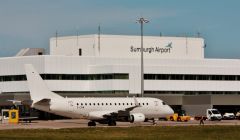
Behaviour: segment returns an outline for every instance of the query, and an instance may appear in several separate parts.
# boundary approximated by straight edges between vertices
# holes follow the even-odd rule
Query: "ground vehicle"
[[[186,115],[185,110],[179,110],[181,111],[177,111],[177,113],[175,113],[167,118],[167,120],[174,121],[181,121],[181,122],[185,121],[185,122],[190,120],[191,117]]]
[[[236,119],[239,119],[240,121],[240,111],[236,113]]]
[[[236,119],[235,118],[235,117],[234,113],[226,113],[223,115],[223,119],[230,120]]]
[[[222,117],[222,116],[218,110],[216,109],[207,109],[206,113],[207,119],[212,121],[216,120],[221,121]]]

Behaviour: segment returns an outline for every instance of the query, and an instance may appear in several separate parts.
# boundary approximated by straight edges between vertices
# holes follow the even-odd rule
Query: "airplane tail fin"
[[[29,88],[31,100],[33,101],[33,104],[38,102],[44,99],[56,99],[63,98],[63,97],[49,90],[46,84],[40,76],[38,72],[35,69],[32,64],[25,64],[25,70],[27,78],[27,83]]]

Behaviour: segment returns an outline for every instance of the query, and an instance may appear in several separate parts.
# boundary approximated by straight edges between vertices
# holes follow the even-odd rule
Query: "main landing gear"
[[[90,121],[89,123],[88,121],[88,126],[96,126],[96,122],[94,121]]]
[[[155,118],[154,120],[153,118],[153,124],[154,126],[157,125]]]
[[[108,120],[107,122],[108,126],[116,126],[116,121],[114,120]],[[96,122],[94,121],[89,121],[88,124],[88,126],[96,126]],[[106,122],[105,123],[106,125]]]
[[[108,126],[116,126],[116,121],[114,120],[109,120],[108,122]]]

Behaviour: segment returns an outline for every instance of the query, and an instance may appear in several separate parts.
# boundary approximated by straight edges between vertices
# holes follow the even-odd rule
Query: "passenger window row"
[[[112,105],[116,105],[114,106],[120,105],[118,106],[123,105],[127,105],[125,106],[131,105],[131,106],[136,104],[134,103],[77,103],[77,106],[82,105],[80,106],[85,106],[83,105],[88,106],[86,105],[93,106],[97,106]],[[146,103],[139,103],[139,105],[147,105],[147,106],[150,104]]]

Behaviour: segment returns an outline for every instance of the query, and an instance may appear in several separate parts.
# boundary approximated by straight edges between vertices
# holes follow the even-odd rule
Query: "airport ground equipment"
[[[167,120],[174,121],[185,122],[189,121],[191,117],[187,115],[186,114],[185,110],[181,110],[179,111],[176,113],[175,113],[167,118]]]
[[[224,113],[223,118],[223,119],[227,120],[231,120],[235,119],[235,117],[234,113]]]
[[[207,119],[212,121],[216,120],[221,121],[222,120],[222,116],[218,110],[216,109],[207,109],[206,112]]]
[[[240,121],[240,111],[236,113],[236,119],[239,119]]]
[[[19,123],[19,110],[15,109],[11,109],[10,111],[9,109],[9,123],[15,124]]]
[[[9,117],[9,109],[2,109],[1,112],[1,123],[8,123]]]

